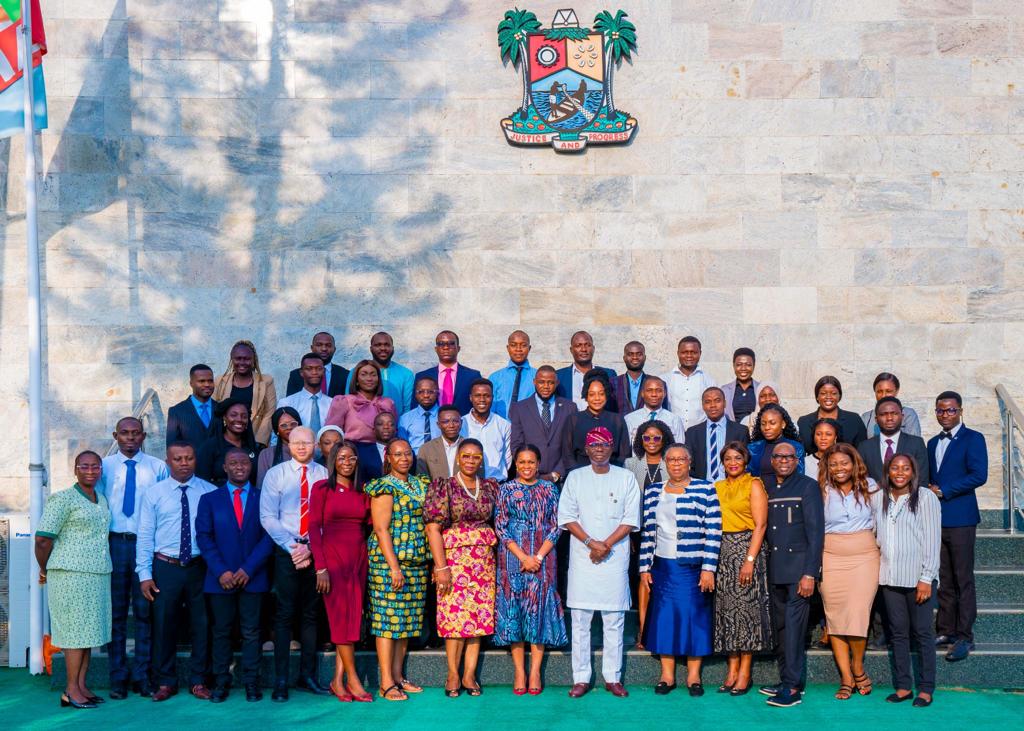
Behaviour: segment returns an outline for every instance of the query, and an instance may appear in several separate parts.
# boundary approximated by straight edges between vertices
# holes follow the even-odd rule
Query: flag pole
[[[22,80],[24,87],[25,179],[25,217],[27,244],[27,272],[29,383],[28,395],[30,440],[29,449],[30,529],[34,533],[42,514],[45,471],[43,462],[42,406],[41,309],[40,260],[37,221],[37,180],[35,146],[34,83],[31,0],[21,0],[21,40]],[[43,620],[42,589],[37,580],[39,570],[34,551],[30,551],[30,578],[29,625],[30,635],[29,670],[31,674],[41,674],[44,668],[42,648]]]

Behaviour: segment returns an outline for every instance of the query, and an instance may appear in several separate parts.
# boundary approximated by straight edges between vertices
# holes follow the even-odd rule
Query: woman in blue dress
[[[537,478],[541,456],[538,447],[528,444],[515,451],[511,478],[501,486],[496,510],[495,527],[499,539],[497,596],[496,603],[497,625],[494,641],[500,645],[510,645],[515,670],[513,692],[517,695],[538,695],[542,692],[541,669],[545,646],[563,646],[567,640],[562,603],[556,588],[556,559],[555,548],[559,533],[558,520],[558,490],[554,484]],[[525,643],[530,643],[531,657],[528,686],[525,659]]]

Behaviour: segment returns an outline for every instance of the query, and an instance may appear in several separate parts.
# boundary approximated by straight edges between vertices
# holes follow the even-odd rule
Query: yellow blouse
[[[740,532],[754,529],[755,525],[751,504],[751,491],[755,483],[763,489],[761,481],[745,471],[743,474],[733,480],[725,479],[714,483],[720,504],[722,516],[722,530],[727,533]]]

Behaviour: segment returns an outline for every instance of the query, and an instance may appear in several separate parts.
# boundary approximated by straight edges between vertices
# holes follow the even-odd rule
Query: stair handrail
[[[1002,440],[1003,444],[1003,482],[1004,500],[1008,510],[1010,534],[1017,533],[1018,518],[1024,521],[1024,476],[1017,473],[1024,468],[1024,460],[1016,446],[1015,435],[1019,434],[1024,440],[1024,413],[1003,384],[998,384],[995,389],[999,405],[1003,428]]]
[[[152,404],[156,400],[157,394],[154,388],[147,388],[132,410],[131,417],[141,420]],[[118,445],[115,438],[109,447],[105,456],[110,456],[114,454],[118,451]]]

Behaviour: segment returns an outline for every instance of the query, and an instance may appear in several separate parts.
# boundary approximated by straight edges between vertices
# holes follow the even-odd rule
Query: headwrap
[[[610,431],[604,427],[595,427],[587,432],[585,440],[585,446],[591,446],[592,444],[599,443],[611,444],[613,441],[613,437]]]
[[[333,431],[337,432],[340,436],[344,437],[344,433],[338,426],[334,425],[327,425],[322,427],[316,435],[318,443],[320,439],[326,432]]]

